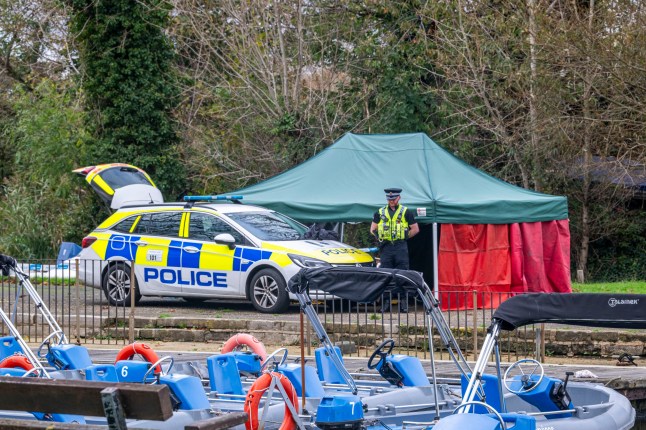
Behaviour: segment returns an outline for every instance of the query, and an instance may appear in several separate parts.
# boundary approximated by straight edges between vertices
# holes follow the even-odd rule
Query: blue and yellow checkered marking
[[[134,261],[135,259],[138,247],[135,242],[139,241],[141,236],[134,236],[116,235],[116,234],[109,237],[108,244],[104,258],[106,260],[116,257],[120,257],[126,260]]]
[[[270,260],[272,253],[271,251],[265,251],[253,248],[236,247],[234,254],[233,271],[245,272],[252,264],[258,261],[263,260]]]
[[[203,243],[199,242],[176,240],[169,240],[166,258],[166,267],[182,267],[192,269],[200,269],[200,259]],[[113,234],[109,237],[104,259],[108,260],[119,257],[125,260],[135,260],[139,247],[136,242],[143,238],[141,236],[137,236]],[[233,256],[233,266],[232,270],[235,272],[246,272],[251,265],[256,262],[262,260],[269,260],[274,252],[239,246],[235,248]],[[183,250],[184,246],[193,246],[200,251],[195,253],[190,253]],[[146,248],[141,248],[144,253]]]

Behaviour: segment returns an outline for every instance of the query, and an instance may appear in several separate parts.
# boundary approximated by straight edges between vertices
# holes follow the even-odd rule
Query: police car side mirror
[[[231,249],[235,249],[235,238],[230,234],[226,233],[222,233],[215,236],[214,241],[219,244],[226,245]]]

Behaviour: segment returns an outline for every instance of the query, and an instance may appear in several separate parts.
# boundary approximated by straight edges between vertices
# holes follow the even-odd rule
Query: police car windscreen
[[[307,229],[306,227],[284,215],[276,212],[261,212],[257,213],[249,212],[244,212],[240,213],[231,213],[226,215],[259,239],[267,241],[283,241],[300,240]]]

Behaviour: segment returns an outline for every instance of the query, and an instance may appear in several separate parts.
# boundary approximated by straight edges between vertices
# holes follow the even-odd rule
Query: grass
[[[38,274],[31,272],[29,278],[30,282],[33,284],[45,284],[54,285],[61,286],[59,285],[74,286],[76,281],[75,277],[69,278],[62,278],[50,277],[45,274]],[[13,277],[0,276],[0,281],[2,284],[9,283],[10,287],[18,283],[17,278]]]
[[[620,282],[590,283],[581,284],[577,283],[572,283],[572,288],[573,292],[586,293],[616,293],[639,294],[646,294],[646,281],[624,281]]]

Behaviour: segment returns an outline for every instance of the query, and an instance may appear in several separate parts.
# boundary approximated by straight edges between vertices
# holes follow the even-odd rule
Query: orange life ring
[[[14,368],[18,367],[28,371],[34,368],[33,364],[30,361],[27,357],[21,354],[15,354],[10,356],[9,356],[4,359],[0,362],[0,368]]]
[[[248,420],[245,424],[246,430],[257,430],[259,426],[258,415],[259,404],[262,397],[265,392],[270,386],[273,376],[277,377],[288,396],[290,401],[298,413],[298,397],[296,391],[289,380],[285,375],[275,372],[271,373],[265,373],[258,378],[252,385],[247,394],[244,406],[244,410],[249,416]],[[283,420],[279,430],[296,430],[296,423],[292,416],[286,401],[285,408],[285,412]]]
[[[242,346],[246,346],[250,348],[253,352],[259,356],[262,362],[266,361],[267,353],[263,344],[263,343],[253,336],[249,334],[243,333],[238,333],[227,340],[221,350],[221,353],[227,353],[232,351],[241,349]]]
[[[152,363],[156,363],[159,359],[158,355],[154,351],[151,347],[144,343],[133,342],[133,343],[122,348],[116,356],[115,363],[121,360],[125,360],[129,359],[135,355],[139,355],[143,357],[146,361]],[[156,374],[157,373],[161,372],[161,365],[158,365],[155,370]]]

